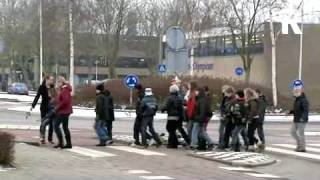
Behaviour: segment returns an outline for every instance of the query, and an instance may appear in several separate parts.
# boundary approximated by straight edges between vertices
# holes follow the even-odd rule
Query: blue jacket
[[[294,122],[297,123],[306,123],[308,122],[309,110],[309,102],[305,94],[303,93],[301,96],[297,97],[296,98],[294,104],[293,110],[291,112],[294,116]]]
[[[158,111],[158,106],[155,98],[153,97],[155,96],[146,96],[142,99],[140,107],[140,112],[141,112],[143,117],[154,117],[152,116],[156,115],[157,109]]]

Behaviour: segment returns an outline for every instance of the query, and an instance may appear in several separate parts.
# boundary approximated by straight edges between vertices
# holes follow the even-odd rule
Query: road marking
[[[79,154],[84,156],[93,157],[91,158],[107,157],[112,157],[117,156],[117,155],[109,153],[99,151],[85,148],[75,146],[71,149],[67,149],[67,151]]]
[[[307,145],[318,147],[320,147],[320,144],[309,144]]]
[[[273,144],[273,146],[285,147],[286,148],[294,149],[297,147],[295,145],[287,144]],[[309,147],[307,145],[306,149],[307,151],[319,153],[320,151],[320,149],[319,148],[315,148]]]
[[[10,129],[25,130],[39,130],[40,128],[39,126],[23,125],[7,125],[1,124],[0,127],[0,129]]]
[[[279,148],[270,147],[266,147],[266,151],[278,153],[283,154],[292,155],[298,157],[308,158],[311,159],[320,160],[320,155],[308,153],[303,153],[297,152],[290,150],[283,149]]]
[[[320,132],[305,132],[305,135],[308,136],[320,136]]]
[[[281,177],[270,174],[266,174],[254,173],[243,173],[250,176],[253,176],[259,178],[274,178],[272,179],[277,178],[275,179],[281,178]]]
[[[144,150],[130,147],[124,146],[110,146],[106,147],[108,148],[124,151],[132,153],[134,153],[147,156],[167,156],[166,154],[162,153],[160,153],[148,150]]]
[[[140,176],[140,178],[152,180],[169,180],[174,179],[174,178],[166,176]]]
[[[231,171],[240,171],[249,172],[254,171],[252,169],[240,167],[228,167],[220,166],[219,168]]]
[[[129,170],[128,173],[133,174],[151,174],[152,172],[144,170]]]
[[[15,105],[20,104],[22,103],[10,102],[6,102],[2,101],[1,100],[0,105]]]

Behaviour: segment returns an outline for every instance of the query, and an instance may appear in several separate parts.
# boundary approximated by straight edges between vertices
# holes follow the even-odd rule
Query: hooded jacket
[[[208,116],[209,111],[210,113],[209,107],[210,109],[209,102],[209,101],[204,91],[199,91],[199,93],[196,100],[195,116],[194,120],[195,122],[204,123],[206,120]]]
[[[152,116],[156,115],[157,109],[158,111],[158,106],[155,98],[153,97],[155,96],[146,96],[142,99],[140,107],[140,112],[141,112],[143,117],[154,117]]]
[[[72,95],[71,97],[72,87],[68,84],[66,84],[62,86],[61,85],[60,90],[58,96],[58,104],[56,108],[56,111],[58,115],[69,115],[73,113],[72,104]]]
[[[101,92],[102,93],[97,94],[96,99],[96,120],[106,121],[110,121],[111,120],[110,107],[110,99],[105,93]]]
[[[168,116],[168,120],[179,120],[182,116],[184,112],[182,99],[180,98],[178,93],[177,92],[175,93],[171,93],[169,97],[166,102],[165,106],[163,107],[161,111],[163,112],[167,111]]]

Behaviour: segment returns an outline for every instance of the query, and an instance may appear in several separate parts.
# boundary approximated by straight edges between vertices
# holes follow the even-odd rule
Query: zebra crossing
[[[320,144],[313,143],[309,144],[307,144],[306,150],[308,151],[306,152],[297,152],[295,151],[296,145],[292,144],[282,143],[284,144],[271,144],[270,146],[266,147],[265,151],[271,153],[282,155],[286,155],[291,157],[300,158],[306,160],[320,161]]]
[[[276,179],[287,180],[287,178],[284,178],[276,175],[265,173],[257,172],[254,170],[250,168],[239,167],[229,166],[220,166],[219,168],[224,170],[233,171],[245,174],[245,175],[250,176],[261,179]]]

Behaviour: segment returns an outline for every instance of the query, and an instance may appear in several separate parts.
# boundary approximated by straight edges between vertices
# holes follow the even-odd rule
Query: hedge
[[[10,165],[13,163],[14,157],[14,144],[15,136],[9,133],[5,132],[0,132],[0,165]]]

